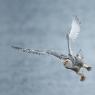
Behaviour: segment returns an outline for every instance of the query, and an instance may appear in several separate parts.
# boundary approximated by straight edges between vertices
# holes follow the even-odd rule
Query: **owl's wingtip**
[[[11,45],[12,48],[17,49],[22,49],[22,48],[15,46]]]

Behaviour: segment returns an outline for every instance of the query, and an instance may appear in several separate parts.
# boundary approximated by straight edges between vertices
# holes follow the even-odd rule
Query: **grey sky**
[[[95,55],[95,1],[93,0],[40,0],[0,0],[0,95],[71,95],[95,95],[94,69]],[[81,31],[77,40],[75,44],[74,45],[74,49],[76,53],[81,48],[85,57],[86,62],[92,65],[93,67],[91,72],[87,73],[87,80],[83,82],[80,82],[78,76],[72,72],[69,71],[64,68],[63,64],[58,64],[59,62],[56,58],[48,56],[27,55],[22,53],[19,53],[11,48],[10,45],[16,45],[28,48],[41,49],[53,49],[58,51],[59,52],[67,53],[67,45],[65,37],[65,33],[70,30],[69,29],[72,19],[76,14],[80,19],[81,23]]]

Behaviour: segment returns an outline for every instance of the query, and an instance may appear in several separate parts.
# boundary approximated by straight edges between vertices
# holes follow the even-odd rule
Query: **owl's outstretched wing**
[[[75,16],[72,22],[71,27],[71,28],[70,32],[67,33],[67,37],[68,47],[68,51],[70,55],[74,55],[72,50],[71,47],[71,43],[73,40],[74,42],[76,38],[77,38],[80,31],[80,24],[79,20],[77,16]]]
[[[58,54],[57,52],[50,50],[40,50],[28,49],[23,48],[15,46],[10,46],[15,49],[23,52],[26,53],[32,54],[43,55],[47,54],[52,55],[60,59],[64,59],[68,58],[66,55],[62,54]]]
[[[72,22],[71,27],[71,31],[69,33],[69,37],[71,40],[75,40],[77,38],[80,31],[80,24],[79,20],[77,16],[75,16]]]

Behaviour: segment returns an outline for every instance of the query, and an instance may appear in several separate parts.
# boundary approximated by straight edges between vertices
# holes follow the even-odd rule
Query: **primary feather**
[[[77,16],[75,16],[72,22],[71,26],[71,30],[69,34],[69,38],[74,41],[78,36],[78,35],[80,31],[80,24],[79,20]]]
[[[13,48],[17,50],[21,51],[25,53],[32,54],[43,55],[47,54],[52,55],[60,59],[67,59],[68,57],[66,55],[62,54],[60,54],[52,50],[41,50],[35,49],[37,50],[31,49],[23,48],[15,46],[10,46]]]

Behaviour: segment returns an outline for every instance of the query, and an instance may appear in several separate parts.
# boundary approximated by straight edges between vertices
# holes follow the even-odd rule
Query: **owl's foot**
[[[83,74],[80,78],[80,81],[84,81],[86,78]]]

